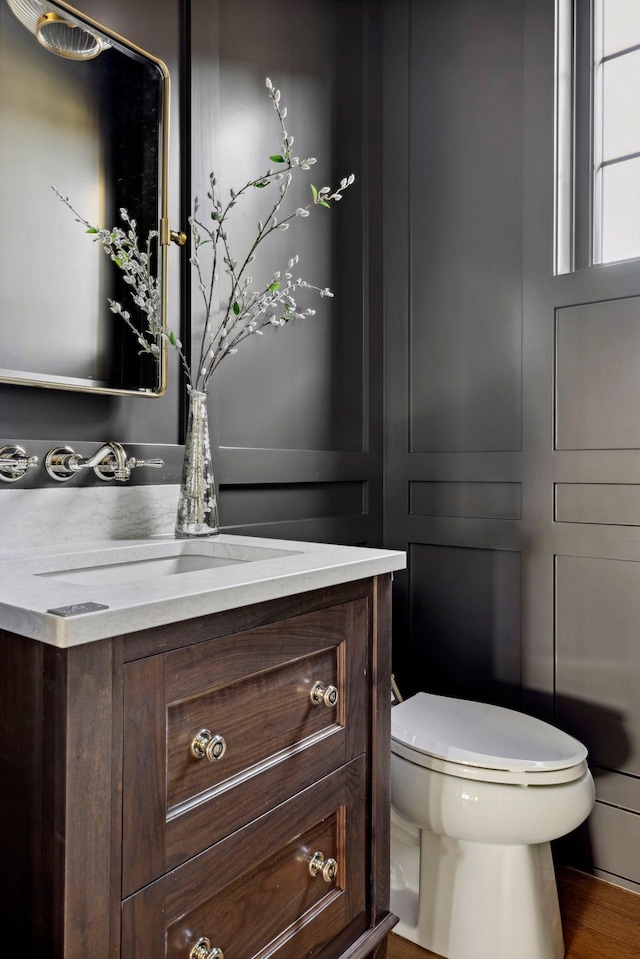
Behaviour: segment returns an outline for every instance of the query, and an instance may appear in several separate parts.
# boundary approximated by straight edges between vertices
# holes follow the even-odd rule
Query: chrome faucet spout
[[[128,465],[126,452],[122,445],[114,441],[110,441],[105,444],[92,456],[88,458],[78,458],[77,468],[93,468],[100,467],[108,469],[112,477],[121,482],[125,482],[130,478],[131,470]]]

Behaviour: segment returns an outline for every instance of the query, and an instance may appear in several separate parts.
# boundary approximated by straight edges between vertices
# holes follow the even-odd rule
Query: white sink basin
[[[137,547],[123,547],[103,550],[86,565],[73,562],[73,557],[69,557],[66,567],[35,572],[36,576],[71,583],[89,585],[133,584],[164,577],[179,575],[247,563],[262,561],[296,555],[293,551],[260,547],[208,542],[177,541],[157,545],[155,550],[147,546]]]

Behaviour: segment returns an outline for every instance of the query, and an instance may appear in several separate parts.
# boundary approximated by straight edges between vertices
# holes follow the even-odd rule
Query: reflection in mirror
[[[159,395],[165,390],[166,359],[138,353],[137,337],[109,309],[108,298],[125,303],[130,294],[120,271],[78,225],[51,189],[54,184],[92,224],[108,228],[122,224],[119,210],[126,207],[136,218],[140,237],[158,229],[164,241],[154,251],[152,262],[161,293],[161,318],[163,325],[166,311],[166,250],[168,73],[163,63],[63,3],[41,3],[37,0],[0,0],[0,201],[6,225],[0,236],[0,381],[65,389]],[[64,20],[47,21],[38,28],[38,7]],[[73,41],[85,54],[74,60],[68,45]],[[142,328],[145,319],[131,306],[131,318]]]

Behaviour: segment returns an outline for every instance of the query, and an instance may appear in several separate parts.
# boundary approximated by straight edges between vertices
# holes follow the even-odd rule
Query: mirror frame
[[[127,49],[155,65],[158,71],[161,84],[160,93],[160,126],[159,148],[161,160],[159,166],[159,192],[158,251],[157,255],[160,283],[161,314],[160,321],[163,330],[167,330],[168,260],[167,252],[171,239],[168,212],[169,166],[169,124],[170,78],[168,68],[164,62],[119,34],[62,0],[47,0],[47,5],[65,14],[65,19],[103,35],[116,43],[117,47]],[[19,372],[0,368],[0,382],[34,387],[120,396],[159,397],[166,393],[168,382],[168,347],[162,342],[159,363],[159,382],[156,390],[141,390],[91,385],[83,379],[61,376],[52,374],[45,380],[34,376],[5,375]]]

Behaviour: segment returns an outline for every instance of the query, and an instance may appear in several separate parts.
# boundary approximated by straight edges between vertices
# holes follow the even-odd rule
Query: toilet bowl
[[[594,806],[594,788],[584,745],[555,727],[514,710],[420,692],[393,707],[391,737],[391,910],[401,919],[393,931],[447,959],[563,959],[564,947],[550,841],[570,832],[586,819]]]

